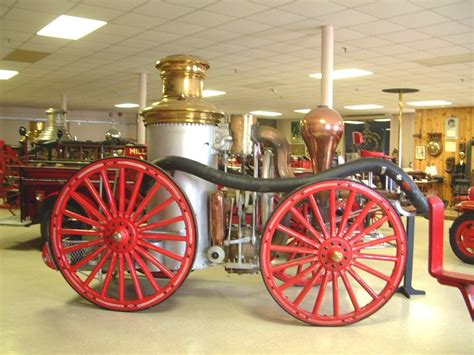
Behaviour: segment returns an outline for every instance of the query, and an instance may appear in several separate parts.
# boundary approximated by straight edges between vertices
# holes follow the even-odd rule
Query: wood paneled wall
[[[443,144],[443,152],[437,157],[432,157],[426,152],[426,160],[415,160],[414,169],[424,171],[427,165],[435,164],[437,168],[438,174],[444,176],[444,183],[440,191],[444,200],[451,201],[451,175],[445,171],[446,167],[446,159],[449,157],[454,157],[457,165],[459,161],[459,143],[466,142],[474,137],[474,107],[462,107],[458,108],[426,109],[416,110],[415,133],[421,133],[421,138],[413,138],[413,151],[416,145],[427,145],[429,141],[428,133],[442,133],[441,139]],[[445,152],[446,144],[445,117],[459,117],[459,136],[456,142],[456,152]],[[410,136],[405,139],[411,139]]]

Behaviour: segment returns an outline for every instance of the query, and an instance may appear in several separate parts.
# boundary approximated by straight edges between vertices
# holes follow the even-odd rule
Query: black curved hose
[[[320,173],[316,175],[301,177],[274,179],[263,179],[240,175],[225,173],[221,171],[187,158],[175,156],[170,156],[153,161],[154,164],[165,170],[179,170],[199,177],[210,182],[232,188],[250,191],[263,192],[289,192],[303,185],[332,179],[345,178],[356,174],[372,172],[377,174],[388,175],[401,189],[406,194],[408,199],[415,207],[420,214],[427,215],[428,211],[428,204],[426,199],[422,193],[410,177],[401,169],[396,165],[389,161],[373,158],[364,158],[352,161],[329,170]]]

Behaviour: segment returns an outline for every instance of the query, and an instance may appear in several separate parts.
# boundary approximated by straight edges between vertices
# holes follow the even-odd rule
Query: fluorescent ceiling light
[[[391,118],[381,118],[377,119],[374,119],[375,122],[390,122],[391,120]]]
[[[374,104],[363,104],[359,105],[354,105],[344,106],[345,109],[354,110],[363,110],[380,109],[384,107],[385,106]]]
[[[103,21],[65,15],[61,15],[40,30],[37,34],[43,36],[76,40],[81,38],[103,26],[107,24],[107,22]]]
[[[7,80],[13,77],[18,74],[18,71],[10,70],[4,70],[0,69],[0,80]]]
[[[264,111],[251,111],[250,113],[257,116],[261,116],[274,117],[280,116],[283,114],[278,112]]]
[[[345,120],[344,123],[350,124],[361,125],[359,124],[363,124],[366,122],[361,121]]]
[[[210,97],[224,95],[226,94],[226,92],[217,90],[203,90],[202,95],[204,97]]]
[[[353,68],[349,69],[336,70],[332,72],[332,78],[335,80],[340,79],[344,79],[363,76],[372,75],[373,73],[369,71],[364,70],[360,69]],[[314,73],[316,74],[310,74],[309,76],[316,79],[321,79],[323,74],[319,73]]]
[[[448,101],[442,100],[431,100],[429,101],[420,101],[408,102],[407,104],[411,106],[417,106],[415,107],[424,106],[445,106],[452,105],[452,103]]]
[[[308,109],[304,108],[306,109],[298,109],[294,110],[294,112],[301,113],[305,114],[311,111],[311,109],[307,108]]]
[[[134,108],[139,107],[139,105],[134,103],[120,103],[122,104],[118,104],[114,105],[115,107],[120,108]]]

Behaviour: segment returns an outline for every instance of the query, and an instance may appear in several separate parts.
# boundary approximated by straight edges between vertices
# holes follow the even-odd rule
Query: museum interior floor
[[[341,328],[312,327],[293,319],[276,304],[267,291],[259,275],[228,275],[221,266],[193,272],[173,297],[157,307],[137,313],[120,313],[101,309],[81,299],[64,280],[60,273],[48,269],[41,260],[39,226],[25,227],[0,226],[0,353],[82,354],[97,353],[207,353],[348,353],[474,353],[474,328],[460,293],[457,289],[440,285],[427,272],[428,225],[426,220],[417,217],[413,286],[426,291],[426,295],[408,299],[398,293],[378,312],[361,322]],[[445,264],[449,269],[466,273],[473,272],[473,268],[459,261],[445,243]],[[0,217],[8,216],[8,211],[0,210]],[[446,221],[446,235],[452,221]]]

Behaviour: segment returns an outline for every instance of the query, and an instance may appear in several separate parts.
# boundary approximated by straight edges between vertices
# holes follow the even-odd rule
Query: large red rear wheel
[[[60,193],[52,214],[51,225],[51,246],[53,256],[59,269],[66,280],[81,296],[98,305],[112,310],[131,311],[149,308],[167,299],[178,289],[190,271],[195,254],[196,230],[192,209],[185,196],[167,174],[155,166],[143,161],[127,158],[108,158],[93,163],[82,169],[71,178]],[[83,210],[71,210],[68,206],[79,204]],[[70,227],[70,219],[80,222],[74,229]]]
[[[464,213],[460,216],[456,218],[451,227],[449,235],[450,237],[450,244],[453,251],[459,259],[466,263],[470,264],[474,264],[474,213],[469,211]]]
[[[406,255],[406,239],[403,225],[397,213],[387,200],[375,191],[357,182],[346,180],[333,180],[313,184],[302,187],[287,196],[272,214],[263,232],[260,255],[262,276],[270,293],[280,306],[291,315],[305,322],[316,325],[337,326],[349,324],[363,319],[376,311],[384,305],[396,290],[402,278]],[[308,213],[303,215],[301,206],[310,206]],[[298,229],[294,228],[290,221],[298,221]],[[375,213],[378,218],[372,218]]]

